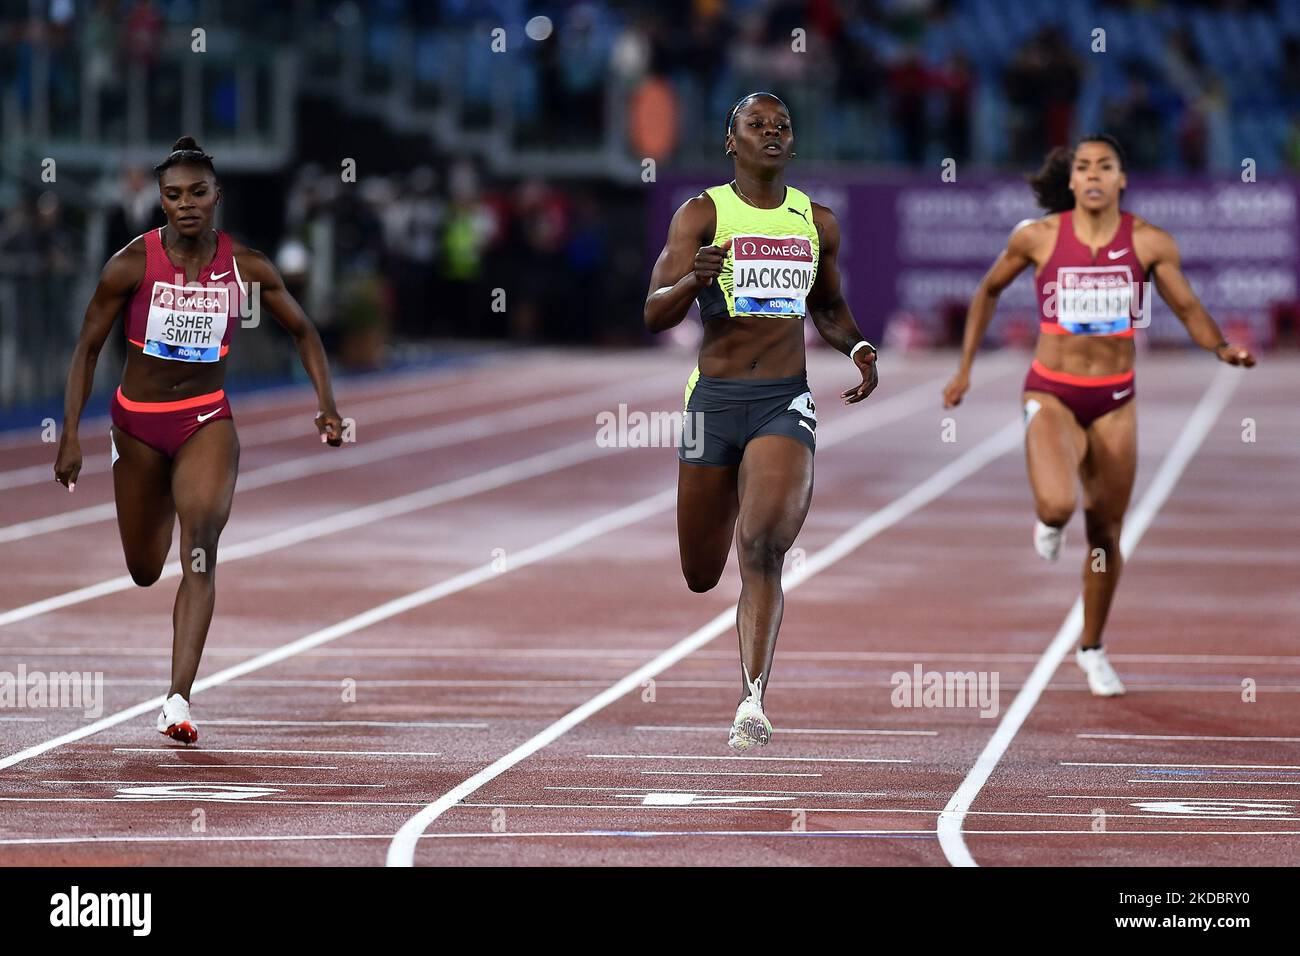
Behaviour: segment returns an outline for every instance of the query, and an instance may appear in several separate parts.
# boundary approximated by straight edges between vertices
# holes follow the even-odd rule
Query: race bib
[[[226,331],[230,304],[230,288],[186,286],[156,281],[152,289],[143,353],[164,359],[206,363],[219,361],[221,343]]]
[[[733,238],[732,248],[733,264],[732,277],[734,314],[745,314],[802,317],[805,313],[805,301],[813,280],[815,265],[811,240],[805,236],[774,237],[738,235]]]
[[[1120,266],[1073,267],[1063,266],[1058,268],[1056,303],[1059,326],[1074,334],[1087,335],[1115,334],[1132,328],[1133,286],[1131,272],[1128,265]]]

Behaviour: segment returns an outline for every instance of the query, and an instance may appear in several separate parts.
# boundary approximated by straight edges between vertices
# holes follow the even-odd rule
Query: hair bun
[[[202,152],[201,148],[193,136],[187,135],[181,137],[174,142],[172,149],[173,152],[187,150]]]

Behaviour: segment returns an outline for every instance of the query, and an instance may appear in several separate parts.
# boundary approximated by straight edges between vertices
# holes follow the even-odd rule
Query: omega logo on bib
[[[220,357],[220,346],[226,330],[229,315],[230,289],[225,287],[186,286],[156,281],[152,289],[143,353],[161,358],[189,362],[217,362]]]
[[[815,265],[811,240],[805,236],[770,236],[738,235],[733,237],[731,250],[733,258],[732,281],[735,314],[804,316],[805,300],[813,281]]]

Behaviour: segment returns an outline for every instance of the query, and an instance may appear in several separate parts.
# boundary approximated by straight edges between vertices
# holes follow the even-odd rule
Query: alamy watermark
[[[897,671],[891,677],[891,704],[896,708],[979,708],[980,716],[986,718],[996,717],[999,712],[999,673],[985,671],[951,672],[925,671],[918,662],[911,672]]]
[[[604,448],[683,447],[686,459],[699,459],[704,453],[704,435],[703,412],[630,411],[625,403],[620,403],[616,411],[602,411],[596,415],[597,432],[596,441],[598,446]]]
[[[56,672],[28,671],[25,664],[20,664],[16,672],[0,671],[0,711],[15,709],[45,709],[49,708],[80,709],[85,717],[98,719],[103,713],[104,672]]]

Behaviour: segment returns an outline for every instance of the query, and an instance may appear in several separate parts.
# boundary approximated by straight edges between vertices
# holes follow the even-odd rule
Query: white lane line
[[[1137,767],[1144,768],[1161,767],[1184,768],[1219,769],[1265,769],[1300,770],[1300,765],[1252,764],[1217,764],[1195,763],[1169,763],[1157,761],[1145,762],[1086,762],[1058,761],[1059,765],[1064,766],[1099,767]]]
[[[372,442],[361,442],[338,449],[324,450],[317,444],[313,453],[243,472],[238,477],[235,494],[293,481],[312,475],[345,471],[412,454],[526,430],[576,417],[599,410],[599,402],[617,399],[627,400],[630,391],[650,395],[666,394],[668,375],[662,375],[643,382],[623,383],[582,394],[487,414],[418,431],[402,433]],[[117,506],[110,501],[103,503],[0,527],[0,544],[115,519]],[[592,438],[582,444],[599,451],[608,451],[595,446],[593,419]]]
[[[1203,741],[1224,742],[1300,742],[1300,737],[1270,736],[1230,736],[1184,735],[1134,734],[1117,734],[1081,733],[1076,737],[1084,739],[1123,740]]]
[[[962,837],[963,819],[1082,630],[1083,608],[1081,594],[1000,721],[992,736],[940,815],[937,830],[944,855],[953,866],[977,866]],[[1126,519],[1121,537],[1121,554],[1128,559],[1159,511],[1171,494],[1178,480],[1203,442],[1240,382],[1243,371],[1221,365],[1132,514]]]
[[[210,764],[190,763],[169,764],[164,763],[156,765],[160,768],[175,769],[179,768],[190,769],[194,768],[207,769],[273,769],[296,770],[330,771],[339,770],[337,766],[274,765],[268,764],[234,764],[214,763]]]
[[[459,803],[450,809],[503,809],[588,810],[641,811],[649,813],[683,811],[750,813],[780,813],[788,817],[792,810],[803,810],[810,814],[817,813],[893,813],[900,812],[892,809],[849,807],[819,807],[802,804],[754,802],[736,806],[691,803],[685,805],[667,804],[646,805],[625,803],[608,805],[580,803],[558,804],[528,803]],[[935,810],[918,811],[934,815]]]
[[[911,759],[899,758],[863,758],[796,756],[766,756],[748,755],[744,756],[659,754],[586,754],[589,759],[662,760],[687,760],[742,761],[746,763],[759,761],[766,762],[862,763],[891,763],[900,764],[911,763]]]
[[[5,717],[0,717],[0,721],[9,722],[45,722],[46,718],[42,717],[26,717],[9,716]]]
[[[815,772],[722,771],[686,771],[664,770],[640,770],[639,774],[651,776],[721,776],[790,777],[807,778],[822,777],[823,773]]]
[[[648,792],[653,793],[665,792],[672,793],[700,793],[750,795],[814,796],[877,797],[886,796],[885,792],[801,791],[775,790],[754,790],[731,788],[654,788],[618,786],[590,787],[564,786],[545,786],[543,790],[560,791],[605,792],[631,791],[623,796],[637,796]]]
[[[205,780],[198,786],[215,786],[219,785],[240,786],[307,787],[382,788],[387,784],[367,784],[320,782],[299,783],[276,781],[215,781]],[[88,784],[121,785],[179,786],[194,786],[194,781],[166,780],[39,780],[40,784],[61,785],[81,785]]]
[[[676,503],[676,489],[671,487],[624,508],[607,513],[512,555],[506,570],[498,569],[495,560],[432,586],[400,597],[218,672],[194,683],[194,694],[228,682],[387,619],[573,549],[586,542],[668,510]],[[932,404],[936,379],[883,402],[855,420],[843,422],[838,429],[828,428],[829,436],[821,441],[823,448],[881,427]],[[163,694],[65,734],[0,759],[0,770],[145,714],[163,705]],[[900,502],[915,501],[918,508],[928,493],[937,496],[935,478],[953,473],[952,483],[960,480],[960,464],[988,454],[991,447],[987,441],[857,527],[869,537],[885,526],[875,519],[897,513]],[[811,567],[819,569],[815,558],[804,565],[803,574]],[[239,544],[226,549],[224,561]],[[0,616],[1,625],[15,612]],[[351,516],[369,510],[373,507],[354,510]],[[593,441],[575,447],[595,446]],[[473,479],[481,485],[483,474]],[[1011,425],[998,434],[1008,434]],[[900,513],[888,522],[902,519]],[[846,538],[838,539],[842,548]]]
[[[1170,794],[1168,798],[1182,801],[1188,804],[1204,804],[1211,805],[1220,803],[1230,805],[1257,805],[1264,806],[1285,803],[1300,803],[1300,799],[1280,798],[1216,797],[1192,797]],[[1148,793],[1125,796],[1105,795],[1048,795],[1046,799],[1110,800],[1133,801],[1149,801],[1160,798],[1164,795],[1153,795]]]
[[[1140,779],[1128,779],[1128,783],[1149,783],[1173,786],[1198,785],[1257,785],[1280,786],[1300,786],[1300,781],[1238,780],[1192,780],[1161,778],[1153,779]]]
[[[361,801],[271,800],[206,796],[199,794],[184,794],[173,796],[148,796],[134,795],[127,797],[54,797],[32,796],[0,796],[0,802],[15,803],[110,803],[118,805],[147,804],[158,802],[181,802],[215,803],[231,805],[321,806],[360,807],[419,807],[419,803],[380,801]]]
[[[357,423],[359,429],[367,429],[371,426],[474,407],[488,400],[504,400],[562,390],[563,382],[544,384],[517,380],[513,385],[506,386],[487,383],[475,393],[461,388],[449,388],[455,399],[425,391],[354,403],[343,399],[346,415]],[[240,445],[244,449],[296,439],[308,446],[315,433],[312,418],[315,398],[307,394],[300,399],[304,412],[268,421],[238,424]],[[48,482],[53,479],[53,458],[49,462],[0,472],[0,491]],[[81,472],[82,476],[108,471],[111,457],[106,453],[85,455]],[[82,428],[85,438],[106,436],[109,422],[105,420],[102,427]],[[243,402],[237,402],[236,411],[243,410]]]
[[[938,731],[916,730],[850,729],[810,728],[789,728],[781,727],[781,734],[828,735],[908,736],[937,736]],[[638,732],[650,731],[673,732],[695,732],[715,734],[719,731],[716,726],[709,727],[699,726],[637,725],[633,729]]]
[[[736,608],[734,604],[705,625],[548,727],[443,795],[405,823],[389,847],[387,862],[389,866],[411,866],[419,835],[447,809],[605,707],[638,688],[643,681],[656,676],[733,627]],[[1009,424],[831,542],[828,546],[807,559],[798,569],[783,574],[783,587],[787,592],[861,547],[864,543],[921,508],[1020,443],[1019,422]]]
[[[377,727],[483,729],[489,727],[487,723],[399,721],[355,720],[279,720],[225,718],[221,719],[205,719],[203,723],[209,725],[266,727],[271,726],[352,726]]]
[[[189,750],[175,747],[151,748],[137,748],[115,747],[111,750],[116,753],[143,753],[164,756],[180,753],[210,754],[221,753],[246,753],[324,755],[365,756],[409,756],[432,757],[441,756],[442,752],[398,751],[347,750],[309,750],[249,748],[235,749],[218,749],[206,748]]]
[[[298,842],[391,840],[395,834],[306,834],[300,835],[176,836],[100,836],[24,838],[0,839],[0,845],[67,845],[111,843],[137,844],[283,842]],[[792,837],[860,836],[902,834],[930,834],[930,830],[820,830],[816,831],[760,830],[693,830],[689,831],[656,831],[636,832],[635,837],[727,836]],[[476,832],[425,834],[422,839],[477,839],[492,840],[542,838],[626,838],[629,834],[619,831],[598,830],[592,831]]]

